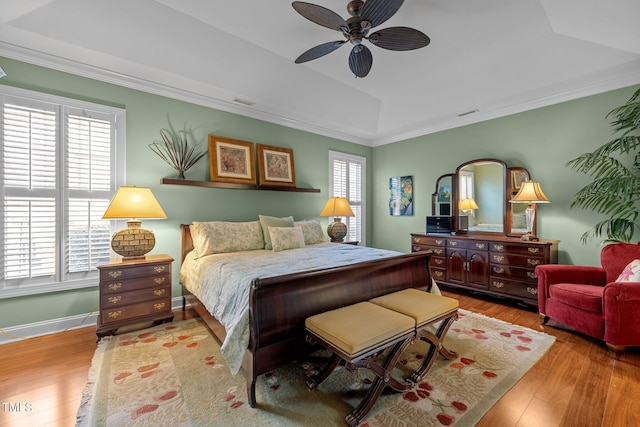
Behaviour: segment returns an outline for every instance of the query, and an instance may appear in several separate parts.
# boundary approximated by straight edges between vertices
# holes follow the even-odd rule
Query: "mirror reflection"
[[[465,164],[460,167],[457,174],[458,182],[457,206],[459,215],[466,218],[468,231],[505,233],[504,215],[505,211],[505,164],[498,161],[477,161]]]

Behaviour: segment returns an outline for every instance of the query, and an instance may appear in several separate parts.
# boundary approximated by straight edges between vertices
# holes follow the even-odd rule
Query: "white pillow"
[[[294,222],[294,226],[300,226],[302,230],[304,236],[305,244],[309,245],[326,242],[328,241],[324,234],[323,229],[319,221],[320,220],[311,220],[309,221],[298,221]]]
[[[616,282],[640,282],[640,259],[635,259],[628,264],[623,270],[622,272],[616,280]]]
[[[263,249],[265,244],[260,221],[240,222],[211,221],[209,222],[194,222],[190,225],[196,258],[217,253],[225,253],[242,251]]]
[[[259,220],[262,227],[264,238],[264,249],[268,250],[272,250],[272,244],[269,231],[269,227],[293,227],[294,223],[294,220],[292,216],[280,218],[271,216],[259,215]]]
[[[295,227],[269,227],[269,232],[274,252],[282,251],[292,249],[305,247],[305,243],[302,228],[293,226]]]

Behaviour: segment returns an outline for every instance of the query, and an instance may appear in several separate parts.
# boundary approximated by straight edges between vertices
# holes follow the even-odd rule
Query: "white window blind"
[[[345,218],[347,226],[348,233],[345,240],[352,241],[358,241],[362,245],[366,245],[366,224],[365,226],[366,214],[365,210],[366,204],[366,158],[348,154],[331,151],[329,153],[329,187],[330,197],[345,197],[349,202],[350,206],[354,213],[354,217]]]
[[[2,239],[2,267],[0,281],[0,297],[9,297],[96,285],[96,266],[109,260],[111,224],[101,218],[115,190],[124,182],[124,110],[11,88],[0,88],[2,102],[1,137],[2,171],[0,175],[3,207],[0,213],[3,230]]]

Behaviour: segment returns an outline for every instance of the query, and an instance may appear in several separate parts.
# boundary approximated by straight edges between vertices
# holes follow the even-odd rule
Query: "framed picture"
[[[213,135],[209,135],[208,139],[209,147],[210,177],[211,181],[237,183],[256,184],[254,152],[254,143],[243,141]]]
[[[389,211],[391,216],[413,216],[413,176],[398,176],[389,179]]]
[[[260,185],[283,186],[290,186],[295,187],[295,174],[293,154],[293,150],[285,148],[257,144],[259,179]]]

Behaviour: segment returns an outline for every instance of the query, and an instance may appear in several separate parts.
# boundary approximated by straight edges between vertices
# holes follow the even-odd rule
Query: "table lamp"
[[[532,204],[543,203],[549,203],[549,200],[542,190],[539,182],[529,181],[523,183],[519,191],[510,201],[512,203],[529,203],[525,211],[526,224],[527,228],[527,234],[522,236],[522,240],[533,241],[538,241],[539,239],[533,232],[533,227],[535,216],[535,210]]]
[[[463,211],[469,211],[474,210],[479,208],[474,199],[472,198],[461,199],[458,205],[458,208]]]
[[[150,252],[155,245],[155,238],[153,232],[141,228],[140,218],[151,219],[163,219],[167,216],[151,191],[149,187],[121,186],[118,190],[104,214],[102,219],[127,219],[128,228],[122,230],[114,234],[111,241],[112,250],[126,259],[133,259],[144,258],[146,253]]]
[[[320,214],[320,216],[334,217],[334,222],[330,222],[327,228],[327,233],[331,239],[332,242],[343,242],[344,238],[347,234],[347,228],[346,224],[341,222],[341,216],[355,216],[346,198],[338,197],[330,197]]]

